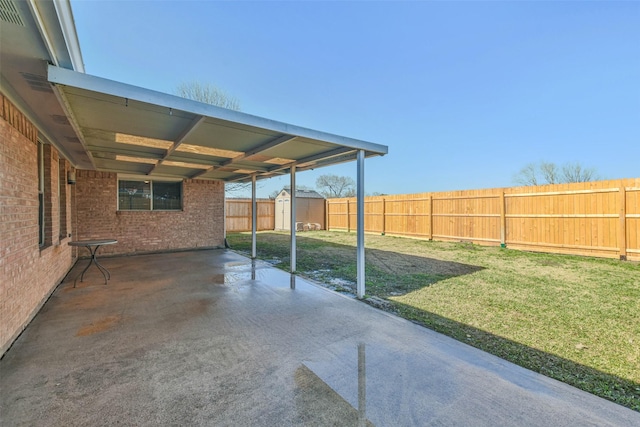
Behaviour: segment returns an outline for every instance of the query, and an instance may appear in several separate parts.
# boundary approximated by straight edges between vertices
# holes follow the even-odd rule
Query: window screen
[[[161,182],[153,181],[153,210],[179,210],[182,208],[181,203],[181,182]]]
[[[151,210],[151,185],[150,181],[129,181],[121,180],[119,183],[118,194],[120,210]]]

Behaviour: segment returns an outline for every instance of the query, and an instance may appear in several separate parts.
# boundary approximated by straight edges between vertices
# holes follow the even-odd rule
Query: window
[[[151,185],[150,181],[119,181],[119,191],[118,189],[119,197],[119,210],[151,210]]]
[[[44,188],[45,188],[44,177],[45,173],[44,168],[44,144],[40,141],[37,142],[37,150],[38,194],[39,212],[38,216],[39,232],[39,245],[44,247],[45,241],[45,229]]]
[[[118,184],[118,204],[119,210],[182,210],[182,182],[176,182],[151,181],[125,180],[120,180]]]
[[[61,239],[67,237],[67,206],[68,194],[69,188],[67,184],[67,161],[63,159],[59,159],[59,216],[60,226],[59,235]]]
[[[152,183],[153,193],[153,210],[179,210],[182,208],[181,199],[181,182],[156,182],[158,181]]]

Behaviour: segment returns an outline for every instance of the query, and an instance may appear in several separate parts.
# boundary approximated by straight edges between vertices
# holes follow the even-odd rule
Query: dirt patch
[[[77,331],[76,336],[86,336],[105,331],[110,329],[114,327],[121,322],[122,318],[121,316],[109,316],[104,318],[85,326],[84,326]]]
[[[414,256],[383,250],[367,250],[368,262],[375,265],[383,271],[392,274],[412,274],[427,273],[437,275],[455,276],[473,273],[479,269],[475,266],[449,261],[444,261],[432,258],[420,256]]]

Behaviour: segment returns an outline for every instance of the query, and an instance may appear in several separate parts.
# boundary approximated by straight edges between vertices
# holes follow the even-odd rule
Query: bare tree
[[[585,168],[577,162],[573,163],[566,163],[562,168],[562,175],[563,181],[568,183],[585,182],[593,181],[599,179],[596,171],[594,167],[589,168]]]
[[[234,97],[229,95],[225,92],[212,84],[202,83],[195,81],[180,83],[176,89],[176,95],[189,99],[237,111],[240,111],[240,102]]]
[[[240,111],[240,103],[236,98],[229,95],[218,87],[208,83],[202,83],[195,81],[180,83],[175,91],[175,94],[184,98],[225,108],[236,111]],[[251,183],[225,183],[225,191],[227,195],[237,195],[240,193],[245,193],[249,191],[251,187]]]
[[[560,182],[560,171],[558,167],[555,163],[542,161],[540,164],[539,168],[543,178],[548,184],[555,184]]]
[[[529,163],[522,168],[521,168],[519,172],[513,176],[513,180],[515,183],[526,186],[534,186],[539,185],[538,169],[536,163]]]
[[[280,193],[282,191],[280,190],[273,190],[268,196],[269,199],[276,199]]]
[[[530,186],[549,184],[584,182],[593,181],[599,179],[598,175],[595,168],[585,168],[578,162],[564,164],[561,168],[552,162],[542,161],[538,163],[529,163],[522,168],[513,178],[514,182],[521,185]]]
[[[355,183],[353,179],[349,177],[333,175],[320,175],[316,181],[316,187],[321,190],[319,192],[324,196],[328,198],[353,197],[356,194]]]
[[[247,193],[251,193],[251,182],[242,183],[236,182],[226,182],[225,185],[225,192],[228,197],[246,197]],[[262,188],[262,183],[259,181],[256,182],[256,188]]]

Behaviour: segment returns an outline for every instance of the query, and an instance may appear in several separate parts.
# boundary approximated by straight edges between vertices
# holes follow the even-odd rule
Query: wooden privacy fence
[[[640,178],[567,184],[383,196],[365,198],[365,232],[446,241],[467,241],[481,244],[506,246],[517,249],[640,260]],[[356,198],[327,200],[326,229],[331,230],[356,230]]]
[[[252,203],[251,199],[226,199],[225,207],[226,223],[226,230],[230,232],[251,231],[252,227],[251,221],[252,215]],[[257,199],[257,231],[270,230],[274,230],[275,226],[275,204],[273,199]]]

